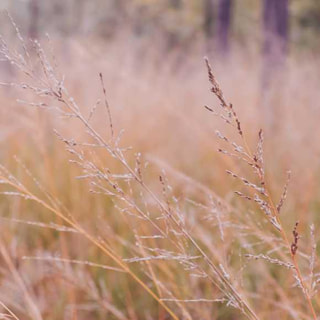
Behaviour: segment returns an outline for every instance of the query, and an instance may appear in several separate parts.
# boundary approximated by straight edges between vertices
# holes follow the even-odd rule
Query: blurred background
[[[255,146],[260,128],[264,129],[266,170],[271,192],[278,200],[286,178],[285,170],[292,169],[292,176],[287,203],[284,208],[284,225],[291,237],[293,224],[299,219],[303,250],[308,250],[309,227],[312,221],[318,231],[320,224],[320,124],[320,0],[55,0],[0,0],[0,31],[5,43],[14,50],[23,52],[20,39],[6,11],[10,13],[32,53],[32,39],[39,39],[50,60],[65,79],[65,85],[86,115],[103,95],[98,73],[103,75],[116,133],[125,128],[122,140],[123,145],[132,147],[154,166],[148,178],[152,189],[159,190],[159,180],[156,172],[165,168],[178,197],[201,199],[212,191],[233,205],[238,184],[225,176],[225,168],[236,172],[249,170],[232,158],[226,158],[217,152],[219,142],[215,135],[216,129],[237,137],[202,106],[220,107],[211,92],[203,56],[208,56],[228,102],[232,102],[239,116],[249,144]],[[78,268],[70,288],[63,281],[71,275],[55,269],[48,277],[47,265],[24,259],[20,257],[56,253],[82,260],[105,261],[100,253],[75,235],[58,236],[56,230],[31,225],[35,221],[46,223],[62,223],[38,207],[26,204],[22,199],[9,200],[3,196],[0,203],[1,215],[8,218],[1,221],[2,242],[34,294],[36,303],[46,319],[105,319],[156,319],[158,304],[146,300],[145,295],[124,276],[119,282],[112,274]],[[15,154],[22,159],[32,174],[94,234],[107,238],[122,256],[130,256],[123,241],[134,243],[131,225],[119,222],[119,213],[110,199],[89,194],[88,185],[75,179],[80,170],[69,163],[70,156],[52,131],[57,128],[64,136],[87,141],[89,136],[80,125],[69,119],[63,119],[29,106],[39,98],[18,86],[5,86],[0,91],[0,161],[22,178],[24,172],[14,159]],[[279,304],[290,310],[302,310],[295,317],[300,320],[306,311],[303,298],[293,290],[287,271],[276,273],[272,267],[252,266],[244,270],[244,289],[258,296],[253,302],[262,319],[289,319]],[[220,241],[217,225],[207,223],[199,209],[193,209],[185,202],[192,226],[201,230],[196,236],[207,241],[210,255],[221,254],[221,262],[232,267],[236,278],[239,274],[239,247],[250,252],[249,244],[236,243],[234,230],[228,229],[225,240]],[[3,262],[0,290],[0,299],[24,317],[29,313],[22,306],[23,294]],[[174,292],[178,297],[189,298],[194,295],[212,298],[212,286],[185,277],[179,280]],[[116,317],[108,304],[104,310],[93,304],[100,287],[90,297],[83,288],[74,289],[82,280],[84,270],[90,290],[92,283],[107,283],[108,293],[100,299],[116,306],[128,317]],[[195,305],[189,308],[194,319],[240,319],[238,314],[223,307],[219,308]],[[0,61],[0,82],[18,83],[25,80],[14,66],[4,59]],[[98,107],[97,115],[91,120],[96,129],[107,135],[106,121]],[[115,170],[121,170],[108,158],[94,151],[93,155]],[[174,284],[180,273],[173,267],[170,277],[165,273],[164,280]],[[235,203],[242,213],[251,212],[253,206]],[[31,56],[34,70],[41,72],[41,66],[36,56]],[[254,215],[257,222],[259,234],[263,215]],[[304,259],[304,272],[308,274],[308,261]],[[240,214],[231,217],[237,225]],[[263,247],[266,239],[257,237]],[[130,153],[129,160],[134,162],[136,158]],[[243,235],[239,227],[239,239]],[[319,243],[319,231],[315,239]]]
[[[6,1],[2,0],[0,5],[2,10],[8,10],[26,38],[33,39],[43,39],[49,35],[52,41],[56,42],[55,53],[60,45],[59,58],[66,60],[68,66],[85,54],[103,60],[112,60],[111,50],[117,55],[119,65],[130,59],[132,64],[141,65],[148,63],[159,70],[170,69],[173,73],[188,69],[187,63],[196,60],[200,62],[205,54],[219,67],[227,69],[231,62],[240,59],[258,71],[257,78],[261,87],[259,101],[268,125],[275,126],[274,111],[271,106],[274,102],[270,99],[269,90],[279,86],[279,76],[285,72],[284,68],[290,58],[299,58],[304,65],[318,57],[320,24],[320,5],[318,0],[239,0],[127,0],[87,1],[83,0],[49,1],[32,0]],[[2,14],[1,29],[12,41],[16,40],[15,31]],[[75,50],[83,51],[74,56]]]
[[[71,0],[59,1],[22,0],[18,1],[0,1],[2,12],[0,21],[2,35],[8,45],[22,51],[20,40],[5,10],[10,14],[25,39],[39,39],[50,58],[64,77],[68,88],[78,102],[85,110],[89,110],[101,96],[100,71],[104,75],[107,93],[116,129],[125,129],[124,142],[138,151],[144,152],[218,189],[221,195],[230,193],[229,186],[220,183],[224,178],[224,160],[216,156],[215,131],[221,124],[202,107],[206,104],[215,108],[218,104],[210,92],[203,56],[208,56],[218,80],[228,101],[233,103],[248,133],[248,139],[254,142],[260,128],[264,129],[266,136],[265,146],[270,172],[275,173],[281,187],[284,170],[292,168],[294,184],[304,185],[310,192],[302,194],[298,187],[294,191],[304,213],[313,207],[318,188],[320,145],[317,138],[320,133],[318,121],[320,117],[320,92],[319,88],[320,68],[319,42],[320,38],[320,2],[316,0],[143,0],[114,0],[98,1]],[[51,118],[35,118],[35,111],[22,105],[20,100],[33,100],[26,93],[7,87],[0,92],[3,104],[0,121],[2,128],[0,141],[7,143],[8,137],[22,145],[20,138],[34,140],[34,145],[38,146],[41,135],[45,150],[48,142],[55,138],[51,135],[52,127],[59,125]],[[17,81],[20,73],[6,61],[0,61],[1,81]],[[26,130],[37,130],[38,134],[21,135]],[[12,155],[12,151],[1,151],[3,157]],[[218,169],[210,168],[213,162]],[[27,41],[28,48],[33,46]]]
[[[318,1],[314,0],[263,0],[259,1],[255,0],[165,0],[161,1],[151,0],[111,0],[103,1],[95,0],[91,1],[79,0],[55,1],[25,0],[9,1],[1,0],[1,8],[9,11],[26,36],[33,38],[41,37],[48,33],[53,37],[67,38],[84,37],[95,38],[105,42],[109,42],[125,33],[128,41],[151,41],[157,39],[153,44],[161,44],[168,54],[173,50],[195,50],[195,46],[200,46],[205,52],[209,49],[222,52],[232,51],[234,45],[254,47],[262,51],[266,49],[266,33],[272,33],[283,40],[288,46],[288,51],[317,50],[319,43],[318,36],[320,27],[319,16],[320,6]]]
[[[277,132],[277,147],[269,146],[287,163],[301,161],[301,171],[307,158],[310,164],[318,165],[318,140],[313,138],[318,129],[320,92],[318,88],[319,75],[320,3],[316,0],[161,0],[119,0],[93,1],[75,0],[57,1],[23,0],[17,1],[1,1],[1,31],[7,42],[19,48],[19,39],[4,10],[10,13],[25,39],[39,39],[53,56],[71,91],[84,107],[90,108],[101,93],[98,76],[100,71],[104,74],[110,101],[118,128],[127,128],[129,142],[160,153],[181,165],[194,166],[186,160],[191,148],[197,155],[202,141],[209,141],[212,149],[212,133],[216,125],[201,106],[206,104],[211,105],[215,103],[209,91],[203,57],[208,56],[228,100],[236,106],[242,114],[242,119],[253,136],[261,126],[267,133]],[[4,61],[0,65],[4,78],[13,80],[15,75],[14,67]],[[19,119],[14,119],[7,130],[12,133],[14,127],[19,127]],[[154,137],[152,143],[144,133],[152,128]],[[180,149],[181,159],[169,148]],[[12,91],[6,90],[1,93],[6,98]],[[180,130],[179,134],[171,134],[173,129]],[[8,115],[8,108],[2,108],[2,112]]]
[[[241,1],[233,0],[165,0],[161,1],[151,0],[111,0],[103,1],[95,0],[91,1],[79,0],[53,1],[27,0],[7,1],[1,0],[1,8],[9,11],[26,36],[33,38],[44,36],[47,32],[53,37],[67,38],[84,37],[95,38],[108,43],[125,32],[129,41],[151,41],[157,39],[156,43],[163,45],[167,53],[177,49],[194,50],[196,46],[207,47],[220,51],[232,51],[233,45],[251,46],[261,50],[266,46],[265,32],[273,34],[288,43],[289,51],[312,50],[317,50],[319,43],[318,37],[320,26],[320,3],[315,0],[278,0],[245,0]]]

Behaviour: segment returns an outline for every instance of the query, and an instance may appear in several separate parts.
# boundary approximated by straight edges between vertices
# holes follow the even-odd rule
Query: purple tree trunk
[[[218,7],[217,29],[217,48],[220,53],[226,55],[229,51],[229,36],[232,17],[232,14],[233,0],[219,0]]]
[[[279,126],[278,121],[281,117],[281,108],[276,108],[277,105],[281,104],[282,97],[279,88],[285,74],[285,61],[288,50],[289,20],[288,0],[264,0],[263,7],[263,29],[264,33],[263,54],[262,84],[261,93],[263,112],[263,118],[266,125],[269,130],[276,130]]]
[[[265,62],[268,66],[268,70],[270,66],[275,67],[279,67],[283,63],[288,50],[288,19],[289,15],[288,8],[288,0],[264,0],[263,14],[264,36],[264,40],[263,51]]]
[[[206,49],[207,53],[211,53],[213,49],[214,39],[213,41],[214,35],[214,31],[215,27],[214,25],[215,21],[214,14],[215,10],[214,9],[214,4],[215,0],[205,0],[204,5],[204,25],[203,23],[204,32],[206,40]]]

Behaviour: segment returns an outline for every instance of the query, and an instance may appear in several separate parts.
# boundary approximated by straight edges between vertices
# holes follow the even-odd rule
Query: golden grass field
[[[185,54],[176,51],[164,59],[155,46],[133,45],[121,39],[104,46],[93,40],[74,39],[61,45],[59,41],[53,41],[54,58],[46,41],[25,53],[21,41],[1,43],[1,51],[12,63],[1,79],[0,138],[1,225],[0,244],[0,301],[3,319],[160,319],[315,319],[320,313],[319,286],[320,282],[319,251],[316,246],[319,241],[319,150],[320,93],[318,86],[320,60],[313,55],[290,56],[280,78],[274,79],[271,92],[261,86],[262,61],[255,50],[235,49],[227,61],[209,56],[215,78],[221,86],[223,97],[214,79],[208,80],[208,72],[201,50]],[[273,124],[265,122],[267,112],[273,113]],[[291,170],[291,178],[286,189],[287,170]]]

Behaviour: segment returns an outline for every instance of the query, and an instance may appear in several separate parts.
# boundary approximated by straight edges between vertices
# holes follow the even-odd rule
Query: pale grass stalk
[[[75,270],[71,270],[74,272],[67,272],[65,276],[64,276],[60,269],[59,276],[66,282],[70,284],[74,287],[78,288],[82,291],[85,292],[95,300],[99,306],[111,313],[116,319],[123,320],[129,320],[129,318],[120,310],[109,301],[110,300],[106,291],[106,288],[103,286],[100,288],[102,292],[102,298],[100,295],[99,290],[92,280],[91,278],[87,279],[86,274],[81,273],[77,274]],[[72,311],[77,309],[77,305],[72,305]]]
[[[14,314],[15,313],[11,311],[4,303],[0,301],[0,305],[7,311],[12,318],[12,319],[19,320],[21,320]]]
[[[121,269],[106,265],[102,264],[98,264],[90,261],[86,261],[80,260],[70,259],[55,257],[49,256],[51,257],[31,256],[23,256],[22,259],[25,260],[45,261],[54,262],[61,262],[71,264],[76,264],[86,266],[94,267],[112,271],[121,272],[126,272],[122,269]]]
[[[39,198],[21,185],[9,180],[4,176],[0,176],[0,180],[6,181],[7,184],[15,188],[20,192],[24,193],[34,201],[53,213],[63,221],[83,235],[86,239],[97,247],[105,254],[110,258],[126,272],[151,296],[168,312],[173,319],[178,320],[179,318],[175,314],[148,286],[134,273],[130,269],[122,260],[121,258],[117,256],[109,246],[109,245],[98,240],[84,229],[77,223],[75,222],[70,213],[64,214],[55,208]],[[41,315],[39,319],[38,316],[36,319],[42,320]],[[12,261],[10,266],[13,266]],[[2,250],[2,246],[0,249]]]
[[[0,242],[0,252],[12,275],[23,293],[24,298],[27,305],[28,311],[29,309],[29,314],[33,319],[37,320],[41,320],[43,319],[41,313],[38,308],[36,304],[23,279],[16,268],[2,240]]]

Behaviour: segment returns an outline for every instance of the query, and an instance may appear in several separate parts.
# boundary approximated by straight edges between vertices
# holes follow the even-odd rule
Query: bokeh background
[[[229,101],[244,111],[242,116],[252,134],[261,127],[268,133],[278,132],[277,146],[270,146],[288,165],[292,162],[305,172],[303,178],[310,176],[305,171],[306,158],[309,165],[318,165],[318,144],[314,134],[318,129],[319,106],[318,101],[320,6],[317,0],[280,0],[252,1],[212,0],[194,1],[190,0],[154,1],[150,0],[82,1],[1,1],[2,9],[8,10],[25,39],[38,39],[53,53],[70,88],[83,105],[90,109],[100,94],[99,71],[104,74],[108,94],[118,128],[134,127],[128,135],[129,143],[137,143],[153,150],[190,169],[194,167],[186,155],[190,153],[197,155],[199,137],[210,144],[215,125],[214,119],[209,119],[202,105],[213,103],[208,87],[203,57],[208,56]],[[19,48],[19,40],[4,10],[1,19],[1,29],[5,40]],[[7,63],[2,61],[1,66],[5,79],[15,79],[15,69]],[[12,132],[19,122],[16,118],[7,128],[7,132]],[[154,139],[152,143],[145,133],[152,130]],[[8,116],[8,108],[2,108],[2,112]],[[176,131],[181,130],[180,134],[171,132],[173,127]],[[5,97],[10,90],[1,92]],[[266,139],[270,143],[274,139]]]
[[[10,11],[25,34],[31,37],[41,37],[48,33],[53,37],[70,38],[80,37],[97,38],[102,41],[109,42],[126,32],[129,41],[147,41],[156,37],[169,53],[173,49],[195,50],[195,45],[213,45],[217,48],[225,34],[228,34],[227,41],[230,46],[238,44],[244,47],[249,44],[257,49],[263,42],[265,29],[271,27],[266,25],[265,16],[268,11],[274,12],[275,20],[279,21],[287,31],[279,31],[288,38],[290,48],[292,52],[312,49],[317,50],[319,44],[317,37],[319,29],[319,3],[314,0],[301,1],[297,0],[285,1],[263,1],[246,0],[242,1],[228,0],[222,1],[206,0],[196,1],[178,0],[156,1],[150,0],[90,1],[24,1],[1,1],[1,9]],[[2,29],[6,27],[4,23]]]
[[[284,226],[290,236],[295,222],[299,220],[299,231],[302,236],[300,262],[306,278],[309,273],[308,255],[311,247],[310,224],[315,223],[315,242],[319,243],[320,175],[320,89],[320,2],[315,0],[48,0],[1,0],[0,30],[2,38],[11,49],[23,52],[15,23],[30,49],[33,68],[41,73],[41,66],[29,40],[38,40],[65,81],[65,85],[86,115],[99,98],[103,101],[99,72],[103,75],[115,131],[123,130],[122,143],[141,153],[151,168],[146,178],[151,188],[160,194],[158,174],[165,169],[176,197],[183,200],[182,210],[195,237],[215,260],[226,267],[262,319],[310,319],[304,299],[286,271],[259,262],[245,263],[243,253],[267,253],[279,258],[279,238],[269,247],[274,232],[254,206],[236,199],[234,191],[239,189],[239,183],[226,175],[225,169],[246,173],[247,168],[232,158],[224,157],[216,151],[223,144],[214,136],[217,129],[236,139],[223,123],[204,108],[220,106],[210,91],[204,57],[208,57],[227,100],[233,104],[239,116],[249,144],[255,146],[260,128],[264,129],[266,170],[272,195],[278,200],[285,183],[287,168],[292,171],[288,197],[282,213]],[[106,264],[112,263],[80,236],[58,228],[62,222],[42,208],[18,198],[1,195],[0,258],[1,269],[0,300],[22,319],[168,319],[168,315],[138,286],[129,277],[102,270],[60,261],[59,257]],[[134,228],[150,231],[146,225],[126,220],[118,211],[117,205],[108,198],[90,194],[88,184],[75,179],[82,171],[69,163],[70,156],[52,130],[58,130],[66,137],[88,141],[86,131],[75,121],[54,116],[31,106],[30,102],[38,103],[38,97],[18,86],[3,85],[0,91],[0,161],[33,190],[35,184],[28,172],[65,206],[86,229],[108,242],[121,257],[129,258],[136,254]],[[211,299],[219,296],[210,283],[188,277],[182,267],[161,262],[156,272],[160,282],[180,299]],[[223,305],[198,302],[184,307],[173,305],[180,317],[187,319],[246,319],[238,311]],[[227,226],[222,242],[215,214],[208,213],[206,207],[189,205],[195,200],[207,205],[216,195],[237,209],[222,216]],[[0,82],[13,84],[26,81],[19,71],[5,59],[0,60]],[[106,135],[108,124],[97,107],[97,116],[92,118],[93,125]],[[93,151],[94,157],[116,172],[122,169],[104,154]],[[156,292],[154,285],[145,272],[134,265],[133,270]],[[140,205],[151,199],[139,199],[139,192],[135,188],[132,196]],[[314,299],[315,310],[320,311],[319,294]],[[314,270],[319,286],[319,262]],[[168,297],[167,292],[163,288],[162,297]],[[133,152],[128,161],[134,162]],[[34,256],[44,258],[35,261]]]

